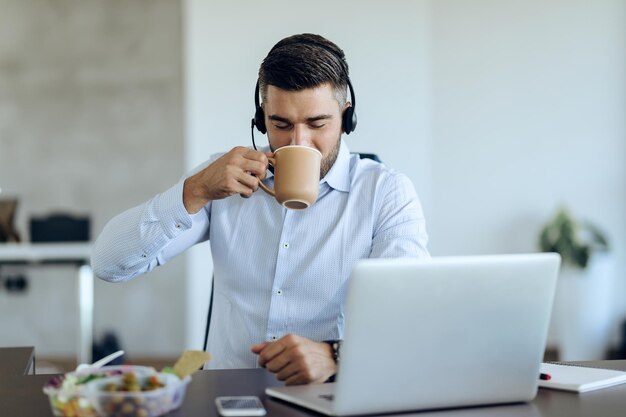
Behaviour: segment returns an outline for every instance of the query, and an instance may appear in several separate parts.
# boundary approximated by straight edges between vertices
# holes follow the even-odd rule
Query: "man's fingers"
[[[249,173],[245,172],[244,172],[237,176],[237,181],[241,184],[248,188],[253,192],[259,187],[259,178]]]
[[[278,342],[268,344],[259,354],[258,362],[261,367],[265,367],[267,363],[283,352],[285,349],[283,345]]]
[[[295,373],[284,381],[286,386],[287,385],[301,385],[309,383],[311,381],[306,380],[301,373]]]
[[[251,346],[251,351],[256,354],[259,354],[265,347],[271,343],[272,342],[265,342]]]
[[[295,377],[299,370],[298,366],[297,365],[293,363],[289,363],[281,369],[280,370],[280,371],[276,373],[276,378],[281,381],[286,381]]]
[[[259,188],[259,179],[251,174],[241,171],[235,172],[231,169],[228,177],[224,181],[223,193],[227,194],[229,196],[239,194],[243,197],[249,197]]]
[[[282,351],[281,353],[275,356],[265,364],[265,368],[274,373],[277,373],[290,365],[291,359],[289,356],[288,351]]]
[[[267,154],[253,149],[245,148],[236,148],[238,149],[242,149],[240,155],[247,160],[256,161],[267,167],[268,162],[268,158]]]
[[[255,190],[258,185],[258,180],[254,179],[251,186],[243,182],[244,181],[238,177],[240,176],[236,176],[226,179],[225,180],[223,185],[220,189],[220,193],[223,194],[222,198],[230,196],[237,194],[250,196]],[[246,173],[241,175],[242,179]]]
[[[245,159],[242,163],[241,167],[244,172],[250,173],[257,177],[261,178],[265,178],[267,168],[267,164],[255,160],[251,160]]]
[[[290,333],[277,341],[264,345],[256,345],[252,347],[252,351],[259,354],[259,365],[276,374],[276,378],[290,385],[325,382],[327,378],[335,372],[334,362],[328,350],[328,345],[320,342],[314,342],[310,340]]]

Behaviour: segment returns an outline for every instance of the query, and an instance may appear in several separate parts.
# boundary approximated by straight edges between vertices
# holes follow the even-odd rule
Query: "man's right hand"
[[[210,201],[221,199],[237,194],[245,198],[249,197],[259,188],[259,181],[265,178],[269,155],[258,151],[243,147],[236,147],[219,158],[203,170],[185,180],[183,192],[183,202],[188,214],[195,214]]]

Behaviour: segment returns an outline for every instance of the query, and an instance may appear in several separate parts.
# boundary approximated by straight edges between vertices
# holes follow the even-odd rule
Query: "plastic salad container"
[[[85,388],[86,395],[100,417],[136,416],[143,417],[155,417],[160,416],[180,407],[184,399],[187,387],[191,379],[190,375],[182,380],[176,375],[169,373],[160,373],[148,376],[119,375],[92,381]]]
[[[43,388],[43,392],[48,395],[52,411],[55,416],[62,417],[97,417],[96,411],[85,395],[85,391],[86,387],[90,382],[113,376],[120,376],[127,373],[132,373],[139,376],[147,376],[156,374],[156,370],[152,367],[123,365],[118,366],[106,366],[96,369],[89,369],[78,372],[72,372],[62,375],[53,377]]]

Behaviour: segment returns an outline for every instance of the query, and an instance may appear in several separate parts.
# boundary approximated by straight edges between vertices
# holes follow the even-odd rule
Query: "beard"
[[[340,148],[341,140],[341,136],[339,136],[334,147],[331,150],[327,156],[322,158],[320,166],[320,180],[323,179],[328,172],[332,167],[337,159]]]

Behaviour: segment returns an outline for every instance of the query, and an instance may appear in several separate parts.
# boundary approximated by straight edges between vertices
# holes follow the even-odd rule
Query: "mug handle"
[[[258,179],[259,185],[264,191],[271,195],[275,197],[275,195],[276,195],[274,190],[266,186],[261,180],[262,179]],[[275,158],[268,158],[269,162],[269,164],[275,167]]]

